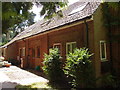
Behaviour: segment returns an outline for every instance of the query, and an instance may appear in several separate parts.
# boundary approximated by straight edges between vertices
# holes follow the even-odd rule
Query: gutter
[[[30,37],[35,36],[39,34],[40,34],[51,31],[55,29],[58,29],[67,25],[72,25],[70,24],[76,23],[81,21],[85,21],[86,23],[86,27],[87,25],[87,21],[86,20],[91,18],[91,14],[90,16],[88,16],[84,18],[71,22],[61,25],[57,27],[52,28],[42,32],[31,35],[20,39],[16,40],[11,43],[7,45],[5,44],[6,45],[2,47],[8,46],[13,43],[20,40],[26,39]],[[8,43],[9,43],[9,42],[8,41]]]
[[[35,34],[33,34],[33,35],[22,38],[23,39],[26,39],[31,37],[34,36],[45,33],[46,32],[48,32],[56,29],[60,29],[62,27],[73,24],[79,22],[89,19],[91,19],[91,16],[88,16],[82,19],[78,20],[68,23],[67,23],[63,25],[57,26],[59,27],[52,28],[42,32]],[[20,40],[21,40],[21,39],[17,39]],[[86,22],[87,22],[87,21],[86,20]]]

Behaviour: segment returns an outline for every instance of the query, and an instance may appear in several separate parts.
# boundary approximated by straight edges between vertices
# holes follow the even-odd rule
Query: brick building
[[[72,52],[75,47],[81,48],[82,47],[88,47],[91,53],[94,53],[94,56],[92,58],[94,69],[95,67],[96,77],[97,77],[107,72],[109,72],[110,66],[110,51],[107,33],[109,32],[106,29],[103,24],[102,17],[101,4],[97,2],[87,2],[89,3],[81,2],[77,2],[67,7],[69,8],[61,12],[63,12],[63,17],[58,17],[58,16],[51,18],[53,19],[39,21],[36,23],[32,25],[19,34],[13,39],[10,42],[3,46],[3,48],[7,50],[3,51],[6,52],[5,57],[7,59],[8,59],[22,60],[22,67],[25,68],[34,68],[39,65],[43,66],[42,65],[43,60],[44,56],[44,53],[49,53],[49,49],[53,47],[58,47],[60,50],[61,56],[63,57],[63,61],[65,61],[67,52]]]

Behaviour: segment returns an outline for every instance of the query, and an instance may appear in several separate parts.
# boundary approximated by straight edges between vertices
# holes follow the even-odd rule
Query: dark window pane
[[[39,59],[40,55],[40,47],[38,45],[37,50],[37,56]]]
[[[35,49],[33,47],[32,52],[32,57],[35,57]]]
[[[71,51],[71,45],[69,44],[67,44],[67,53],[68,55]]]
[[[106,43],[101,43],[101,48],[102,58],[105,58],[105,48],[104,44]]]
[[[76,47],[76,43],[72,43],[72,54],[73,52]]]
[[[22,49],[20,49],[20,59],[22,56]]]

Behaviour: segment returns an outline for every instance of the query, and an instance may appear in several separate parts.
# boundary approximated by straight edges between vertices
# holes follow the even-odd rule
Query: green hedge
[[[43,70],[48,77],[49,79],[49,81],[53,86],[58,84],[59,85],[60,84],[62,79],[65,80],[63,79],[64,73],[62,68],[63,64],[61,60],[61,57],[57,48],[52,48],[54,49],[50,49],[50,51],[49,55],[45,54],[44,63],[43,61],[44,67],[43,65]]]
[[[67,56],[67,58],[66,65],[64,70],[65,74],[69,77],[72,77],[72,79],[71,83],[74,88],[84,88],[84,87],[86,88],[95,87],[95,76],[92,65],[92,60],[91,62],[90,57],[94,54],[90,54],[88,50],[89,49],[83,48],[79,48],[81,49],[75,49],[73,53],[69,53]]]

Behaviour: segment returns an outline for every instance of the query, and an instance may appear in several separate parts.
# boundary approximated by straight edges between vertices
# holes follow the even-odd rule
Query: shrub
[[[109,73],[105,74],[98,78],[100,81],[101,79],[102,88],[114,88],[118,87],[117,83],[119,83],[115,80],[116,78],[116,77]]]
[[[45,56],[43,64],[44,64],[43,68],[42,68],[45,73],[48,77],[50,84],[54,85],[62,83],[61,82],[61,80],[65,80],[63,78],[64,73],[62,69],[62,64],[63,66],[61,59],[60,61],[61,57],[62,56],[60,56],[57,48],[52,48],[54,49],[50,49],[50,51],[49,55],[45,54]]]
[[[13,59],[9,58],[11,59],[8,59],[8,63],[9,62],[13,65],[17,66],[20,65],[20,61]]]
[[[95,85],[95,74],[92,72],[94,72],[93,70],[92,63],[90,59],[90,57],[94,54],[89,54],[89,53],[88,49],[84,48],[79,48],[81,49],[75,49],[73,53],[69,53],[67,56],[66,65],[64,69],[65,74],[69,77],[72,77],[72,81],[71,82],[73,87],[76,88],[87,88],[94,87]]]

